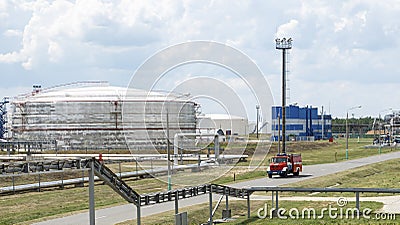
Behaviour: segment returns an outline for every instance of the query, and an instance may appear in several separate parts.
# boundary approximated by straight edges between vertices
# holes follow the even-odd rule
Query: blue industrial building
[[[317,107],[308,106],[300,108],[299,106],[291,105],[286,107],[286,140],[314,140],[329,139],[332,135],[332,119],[331,115],[319,115]],[[272,106],[272,140],[277,141],[279,132],[282,141],[282,106]]]

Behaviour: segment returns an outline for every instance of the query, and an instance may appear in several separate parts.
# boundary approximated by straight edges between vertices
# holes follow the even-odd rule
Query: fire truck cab
[[[282,177],[287,177],[288,174],[293,174],[294,176],[298,176],[301,171],[302,173],[302,161],[301,154],[288,154],[282,153],[284,154],[278,154],[270,159],[270,163],[268,167],[267,168],[267,173],[269,178],[272,178],[273,175],[279,175]]]

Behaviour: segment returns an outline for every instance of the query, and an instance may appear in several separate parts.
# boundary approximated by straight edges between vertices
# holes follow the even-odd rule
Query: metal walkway
[[[102,180],[126,200],[131,203],[135,204],[136,206],[140,206],[140,195],[129,186],[116,174],[98,160],[96,159],[92,159],[88,165],[89,166],[90,164],[90,169]],[[89,180],[94,182],[94,177],[89,176]]]
[[[94,192],[94,181],[95,179],[94,174],[112,188],[116,192],[129,202],[134,204],[137,209],[137,224],[140,224],[141,206],[145,206],[155,204],[174,201],[175,203],[175,212],[178,213],[178,200],[192,197],[200,195],[209,194],[211,199],[210,204],[212,209],[212,193],[239,198],[247,199],[249,205],[249,197],[252,192],[246,189],[242,189],[226,186],[214,184],[206,184],[198,186],[185,188],[163,192],[153,193],[141,195],[139,194],[130,187],[116,174],[98,160],[93,157],[86,165],[89,169],[89,204],[90,224],[95,225]],[[209,215],[213,215],[211,211]]]

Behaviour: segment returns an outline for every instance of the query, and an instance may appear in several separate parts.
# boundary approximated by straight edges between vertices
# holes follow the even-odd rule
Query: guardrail
[[[400,193],[400,189],[375,188],[310,188],[288,187],[270,187],[252,187],[245,189],[251,194],[255,192],[272,192],[272,203],[273,201],[275,191],[275,209],[279,209],[279,201],[278,192],[307,192],[314,193],[312,192],[333,193],[331,192],[340,193],[355,193],[356,201],[356,208],[359,214],[360,210],[360,193],[387,193],[396,194]],[[248,211],[248,218],[250,218],[250,211]],[[250,205],[247,206],[250,207]]]
[[[268,187],[251,187],[246,189],[247,191],[252,192],[264,191],[270,192],[268,191],[289,192],[337,192],[368,193],[390,193],[394,194],[396,193],[400,193],[400,189],[375,188],[310,188],[288,187],[272,187],[266,186]]]

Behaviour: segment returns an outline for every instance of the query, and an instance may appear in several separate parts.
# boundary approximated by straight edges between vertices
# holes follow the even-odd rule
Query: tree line
[[[371,130],[374,122],[374,118],[369,116],[370,117],[354,118],[349,118],[348,120],[349,132],[365,133],[369,130]],[[346,125],[346,119],[344,118],[333,118],[332,121],[332,133],[344,133],[346,130],[345,123]]]

